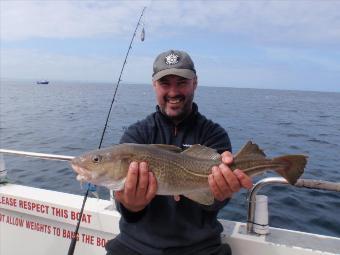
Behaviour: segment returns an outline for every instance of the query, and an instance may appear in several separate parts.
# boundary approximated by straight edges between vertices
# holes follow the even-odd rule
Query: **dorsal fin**
[[[208,147],[197,144],[196,144],[194,145],[193,145],[189,148],[183,151],[182,154],[188,155],[189,156],[198,158],[202,159],[217,160],[221,158],[220,154],[213,149]]]
[[[177,153],[181,153],[182,151],[182,149],[178,147],[173,145],[161,144],[150,144],[150,146],[153,146],[157,148],[173,152]]]
[[[248,141],[239,151],[234,157],[235,160],[238,159],[252,157],[253,159],[257,158],[258,159],[262,159],[266,158],[266,156],[264,152],[259,147],[257,144],[254,144],[250,141]]]

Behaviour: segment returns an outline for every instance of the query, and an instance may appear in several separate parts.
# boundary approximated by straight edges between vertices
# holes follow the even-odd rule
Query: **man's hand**
[[[247,176],[244,172],[238,169],[233,171],[227,166],[233,162],[233,156],[230,152],[226,151],[221,154],[222,158],[222,163],[218,166],[214,166],[212,169],[212,174],[208,175],[208,180],[210,188],[216,200],[222,201],[228,198],[232,198],[233,193],[238,192],[242,188],[250,189],[252,186],[252,182],[251,178]]]
[[[157,188],[157,182],[152,172],[149,172],[147,164],[144,162],[139,163],[135,162],[131,162],[128,172],[123,190],[115,192],[115,197],[119,202],[123,204],[126,209],[133,212],[137,212],[143,210],[150,202],[154,198],[156,194]]]

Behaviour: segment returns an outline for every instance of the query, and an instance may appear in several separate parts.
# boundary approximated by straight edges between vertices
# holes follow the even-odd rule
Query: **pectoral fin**
[[[214,202],[214,198],[210,190],[208,191],[195,192],[186,194],[182,195],[198,203],[205,205],[212,205]]]

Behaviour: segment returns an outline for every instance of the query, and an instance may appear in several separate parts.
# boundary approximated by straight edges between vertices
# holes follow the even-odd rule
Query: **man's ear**
[[[155,89],[156,85],[156,81],[152,81],[153,88]]]
[[[198,88],[197,87],[198,81],[197,75],[193,80],[194,89]]]

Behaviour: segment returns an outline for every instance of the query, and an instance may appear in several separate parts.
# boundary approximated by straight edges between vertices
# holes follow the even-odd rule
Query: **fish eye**
[[[94,157],[93,155],[92,162],[95,163],[99,163],[101,161],[102,157],[99,155],[95,155]]]

